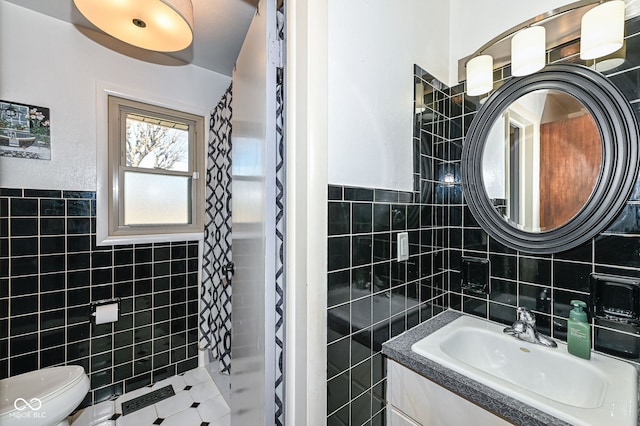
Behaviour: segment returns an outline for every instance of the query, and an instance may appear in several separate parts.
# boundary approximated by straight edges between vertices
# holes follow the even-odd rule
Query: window
[[[108,96],[108,238],[158,235],[196,233],[202,232],[204,185],[204,178],[201,174],[204,155],[204,121],[202,117],[114,96]]]

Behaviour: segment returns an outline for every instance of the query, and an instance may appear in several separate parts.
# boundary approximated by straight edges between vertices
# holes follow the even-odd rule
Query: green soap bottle
[[[583,310],[588,306],[585,302],[578,300],[573,300],[569,303],[575,307],[570,311],[568,323],[568,332],[567,336],[568,352],[583,359],[590,359],[591,351],[591,331],[586,312]]]

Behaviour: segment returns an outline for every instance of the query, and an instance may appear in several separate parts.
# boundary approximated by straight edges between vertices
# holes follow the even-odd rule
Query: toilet
[[[61,366],[41,369],[0,380],[0,426],[69,426],[67,418],[78,405],[82,402],[90,388],[90,380],[81,366]]]

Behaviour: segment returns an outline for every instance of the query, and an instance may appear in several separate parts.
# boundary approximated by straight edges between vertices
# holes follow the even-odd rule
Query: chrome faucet
[[[502,331],[505,333],[527,342],[540,344],[549,347],[557,348],[557,343],[552,339],[538,332],[535,325],[536,324],[535,315],[527,309],[522,307],[517,307],[517,319],[511,327],[507,327]]]

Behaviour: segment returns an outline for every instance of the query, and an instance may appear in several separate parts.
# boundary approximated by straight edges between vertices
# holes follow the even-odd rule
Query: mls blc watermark
[[[46,418],[46,411],[41,411],[42,405],[41,400],[37,398],[33,398],[28,401],[23,398],[17,398],[14,402],[14,408],[18,411],[10,413],[10,416],[15,418],[22,419],[39,419]]]

